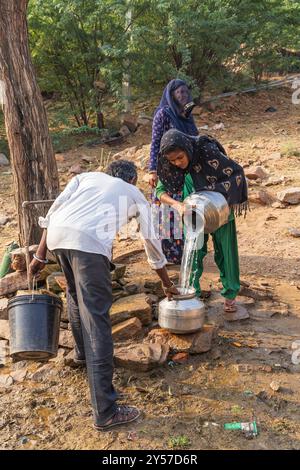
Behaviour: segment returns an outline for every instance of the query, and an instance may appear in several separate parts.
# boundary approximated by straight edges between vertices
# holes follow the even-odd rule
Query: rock
[[[57,278],[61,277],[60,278],[64,277],[64,274],[58,270],[47,277],[46,282],[47,289],[57,294],[61,293],[63,291],[60,285],[58,284],[57,279]]]
[[[135,117],[129,113],[127,113],[123,115],[121,122],[123,127],[124,125],[128,128],[131,133],[134,133],[137,129],[137,121],[136,117]]]
[[[236,371],[244,373],[251,373],[260,371],[269,373],[272,372],[272,367],[268,365],[260,364],[248,364],[242,363],[244,364],[237,364],[233,365],[233,367]]]
[[[82,363],[76,362],[75,361],[75,350],[71,350],[63,359],[63,364],[72,368],[80,368],[85,366],[87,364],[84,362],[80,362]]]
[[[147,371],[152,369],[156,366],[163,364],[166,360],[169,352],[169,348],[168,345],[158,343],[152,344],[144,344],[131,345],[123,347],[115,348],[114,355],[114,359],[116,366],[118,366],[134,370],[141,371]]]
[[[189,358],[189,354],[186,352],[179,352],[181,353],[177,353],[170,359],[175,363],[182,364],[188,361]]]
[[[139,116],[137,122],[138,126],[152,126],[152,123],[153,119],[149,117],[141,116]]]
[[[23,382],[25,379],[27,375],[28,371],[25,369],[26,370],[19,369],[21,370],[17,370],[10,373],[11,377],[12,377],[14,382]]]
[[[255,304],[255,299],[250,297],[242,296],[237,296],[236,299],[237,303],[244,305],[251,306]]]
[[[269,159],[274,160],[280,160],[281,158],[281,152],[275,152],[271,153],[267,158],[267,162]]]
[[[212,127],[212,130],[225,130],[225,126],[224,123],[221,122],[216,124]]]
[[[3,367],[5,367],[8,362],[9,358],[9,350],[8,341],[6,340],[0,340],[0,368]]]
[[[135,249],[137,248],[131,250],[129,249],[128,248],[127,252],[121,255],[120,255],[113,260],[114,263],[122,263],[126,261],[127,264],[129,264],[129,262],[133,260],[133,258],[137,255],[141,255],[139,254],[144,253],[144,249],[142,248]]]
[[[238,304],[235,306],[237,307],[236,311],[232,312],[223,312],[223,317],[226,321],[231,322],[236,321],[240,321],[246,319],[247,319],[250,317],[248,312],[246,308]]]
[[[112,281],[117,281],[121,279],[125,276],[126,269],[126,265],[121,264],[117,264],[114,266],[116,266],[113,272],[111,273]]]
[[[291,188],[283,190],[283,191],[278,193],[277,196],[280,202],[291,204],[296,204],[300,203],[300,187],[294,187],[296,188]]]
[[[114,341],[120,341],[136,337],[142,330],[142,326],[141,321],[137,318],[132,318],[128,320],[127,320],[112,327],[112,336]]]
[[[125,224],[120,230],[117,236],[118,241],[127,240],[127,239],[131,239],[136,240],[134,239],[139,239],[139,224],[136,218],[132,218],[128,224]]]
[[[176,335],[164,329],[155,329],[150,332],[144,342],[154,343],[158,342],[164,344],[168,344],[171,350],[179,352],[187,352],[191,354],[196,354],[206,352],[211,349],[212,341],[214,335],[216,330],[213,325],[204,325],[202,329],[198,332],[187,335]]]
[[[243,296],[252,298],[256,300],[267,300],[272,299],[273,295],[271,291],[266,288],[260,288],[256,286],[249,287],[242,285],[240,289],[240,290],[239,294]]]
[[[65,162],[65,158],[63,154],[55,154],[55,158],[56,162],[60,162],[61,163]]]
[[[0,166],[6,166],[10,165],[10,163],[7,157],[2,153],[0,153]]]
[[[59,338],[59,346],[66,348],[73,349],[74,347],[74,339],[71,331],[69,330],[64,329],[60,329]]]
[[[127,292],[122,288],[121,288],[118,290],[113,291],[113,302],[115,302],[120,299],[128,296]]]
[[[8,299],[6,298],[1,298],[0,301],[0,320],[8,320]]]
[[[263,167],[259,166],[255,166],[245,169],[245,174],[248,179],[253,180],[257,180],[258,178],[262,180],[267,178],[268,176],[268,174]]]
[[[232,143],[228,144],[228,149],[237,149],[241,146],[238,144],[237,144]]]
[[[114,325],[129,319],[135,317],[139,319],[143,325],[147,325],[151,323],[152,319],[152,311],[151,306],[147,303],[145,294],[141,293],[136,295],[129,296],[118,300],[112,305],[110,312],[110,316],[112,325]]]
[[[287,206],[287,204],[284,204],[278,201],[277,201],[272,204],[271,205],[272,208],[279,209],[285,209]]]
[[[164,292],[162,288],[161,282],[162,281],[154,279],[156,280],[146,280],[144,284],[144,287],[146,291],[156,295],[161,299],[161,298],[165,297]],[[178,274],[174,273],[176,274],[170,274],[169,276],[172,281],[176,284],[178,280]]]
[[[157,304],[159,301],[159,297],[157,295],[151,294],[147,294],[145,298],[146,302],[150,305],[152,306],[153,304]]]
[[[265,110],[265,112],[272,113],[277,112],[277,108],[271,106],[269,107]]]
[[[13,385],[13,379],[9,374],[5,374],[1,375],[0,373],[0,387],[8,388],[9,387]]]
[[[47,277],[54,273],[59,273],[61,268],[59,264],[54,264],[50,263],[46,265],[45,266],[41,272],[40,274],[39,281],[46,281]]]
[[[67,282],[65,277],[62,273],[58,274],[57,273],[53,275],[55,276],[54,277],[56,282],[63,292],[66,292],[67,288]]]
[[[69,174],[73,174],[75,175],[83,173],[85,171],[81,166],[80,164],[75,164],[71,166],[69,170]]]
[[[270,178],[265,182],[262,184],[267,187],[270,186],[277,185],[290,181],[290,179],[283,176],[283,177],[278,178],[276,177],[272,177]]]
[[[278,220],[278,217],[272,214],[270,214],[266,217],[266,221],[277,220]]]
[[[295,228],[290,228],[289,227],[288,232],[292,237],[299,238],[300,236],[300,230]]]
[[[276,198],[271,194],[264,190],[259,190],[261,191],[254,192],[249,194],[249,201],[255,203],[265,205],[269,205],[273,204],[276,200]]]
[[[31,374],[29,378],[33,381],[37,382],[41,382],[42,381],[50,375],[51,375],[54,373],[52,364],[45,364],[45,365],[41,367],[35,372]]]
[[[280,383],[274,380],[274,382],[273,380],[270,384],[270,388],[274,391],[276,392],[280,390]]]
[[[9,217],[8,217],[4,215],[0,215],[0,226],[5,226],[9,220]]]
[[[126,125],[122,125],[119,131],[120,134],[124,137],[125,137],[131,134],[130,130],[129,129]]]
[[[28,288],[27,277],[27,273],[25,272],[12,272],[14,273],[7,274],[4,278],[0,279],[0,297],[9,294],[13,293],[19,290],[26,289]]]
[[[22,247],[24,248],[17,248],[11,251],[11,266],[14,271],[21,272],[26,271],[26,248]],[[31,245],[28,250],[29,252],[29,256],[30,260],[32,259],[32,255],[36,252],[38,245]]]
[[[0,319],[0,339],[2,339],[9,340],[10,336],[10,334],[9,321],[7,320],[2,319],[1,321]]]
[[[134,282],[130,282],[125,285],[125,290],[129,295],[133,295],[138,293],[142,293],[143,291],[143,286]]]
[[[276,314],[287,316],[289,315],[289,305],[282,302],[274,302],[272,303],[271,312],[271,316],[273,316]]]

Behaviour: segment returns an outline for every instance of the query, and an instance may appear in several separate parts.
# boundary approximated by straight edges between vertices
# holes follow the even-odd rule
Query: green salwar
[[[228,299],[234,299],[237,295],[240,289],[239,270],[239,262],[237,236],[234,212],[231,211],[228,223],[224,225],[211,234],[213,240],[214,250],[214,259],[220,271],[220,277],[223,287],[221,294]],[[193,263],[191,282],[196,291],[197,296],[201,296],[200,278],[203,272],[203,262],[204,258],[207,253],[207,246],[209,235],[205,233],[203,247],[196,252]],[[183,191],[183,200],[194,191],[193,181],[189,173],[185,179]],[[156,190],[156,195],[159,199],[166,190],[159,180]]]

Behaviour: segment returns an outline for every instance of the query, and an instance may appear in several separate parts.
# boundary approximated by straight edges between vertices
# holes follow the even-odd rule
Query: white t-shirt
[[[45,218],[40,217],[39,224],[42,228],[47,228],[47,245],[50,250],[59,249],[72,249],[85,252],[103,254],[111,261],[112,245],[115,237],[119,230],[133,217],[137,217],[140,228],[140,234],[143,241],[150,266],[154,269],[161,269],[167,262],[161,248],[161,243],[156,235],[151,218],[151,208],[144,196],[138,188],[118,178],[99,172],[90,172],[81,174],[73,178],[52,205]]]

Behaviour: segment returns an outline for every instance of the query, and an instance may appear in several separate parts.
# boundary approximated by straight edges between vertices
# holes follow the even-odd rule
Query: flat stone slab
[[[171,350],[178,352],[187,352],[191,354],[195,354],[202,353],[206,352],[210,350],[212,346],[212,341],[215,335],[216,331],[216,327],[213,325],[204,325],[201,330],[195,333],[190,334],[186,335],[176,335],[172,333],[165,329],[155,329],[150,332],[144,342],[152,343],[156,343],[167,344]]]
[[[7,298],[4,298],[0,299],[0,320],[7,320],[8,318],[8,307],[7,309],[8,304],[8,300]]]
[[[143,344],[131,345],[123,347],[116,348],[114,354],[114,359],[116,366],[118,366],[138,371],[147,371],[153,368],[166,362],[169,351],[169,346],[166,344],[157,343],[149,344]]]
[[[278,200],[284,203],[293,204],[299,204],[300,202],[300,187],[297,187],[293,188],[289,188],[282,191],[277,194]]]
[[[0,296],[4,296],[8,294],[10,294],[22,289],[26,289],[28,288],[27,277],[27,273],[25,272],[12,272],[14,273],[7,274],[4,278],[0,279]]]
[[[134,338],[142,331],[142,325],[141,321],[137,318],[132,318],[130,319],[125,321],[114,326],[113,325],[112,332],[112,336],[114,341],[120,341],[129,339]]]
[[[0,320],[0,339],[9,340],[10,336],[9,322],[10,321],[2,319],[4,320]]]
[[[250,317],[248,312],[247,309],[242,306],[237,304],[237,310],[234,312],[223,312],[223,316],[226,321],[231,322],[236,321],[240,321],[246,319],[247,319]]]
[[[59,338],[59,346],[65,347],[66,348],[73,349],[74,347],[74,339],[71,331],[66,329],[60,329]]]
[[[118,300],[112,305],[110,312],[110,316],[112,325],[114,325],[134,317],[138,318],[141,321],[142,325],[149,325],[152,320],[152,309],[147,300],[147,296],[143,293],[125,297]]]

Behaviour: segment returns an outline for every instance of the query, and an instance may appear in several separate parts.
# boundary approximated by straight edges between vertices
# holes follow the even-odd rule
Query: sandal
[[[94,424],[94,428],[99,431],[103,431],[110,428],[115,426],[122,425],[135,421],[140,415],[140,411],[136,408],[131,406],[121,405],[117,407],[117,409],[114,414],[106,423],[102,425],[98,425]]]
[[[224,312],[227,313],[233,313],[237,311],[237,307],[235,299],[229,300],[231,299],[225,299],[224,306]]]
[[[212,293],[212,292],[208,290],[206,291],[207,290],[202,290],[199,298],[202,299],[207,299],[211,297]]]

